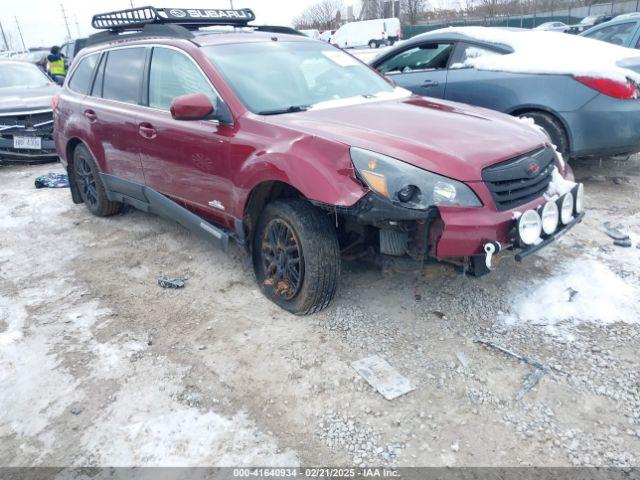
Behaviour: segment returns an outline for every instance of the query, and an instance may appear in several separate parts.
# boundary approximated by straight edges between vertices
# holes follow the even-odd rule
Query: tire
[[[374,40],[370,40],[370,42],[368,44],[369,48],[373,49],[374,48],[378,48],[378,45],[376,41]]]
[[[298,315],[305,315],[317,312],[327,307],[335,295],[340,269],[340,251],[335,228],[329,216],[302,199],[276,200],[266,206],[260,217],[253,239],[253,262],[257,281],[264,295],[285,310]]]
[[[96,163],[93,157],[85,145],[80,144],[75,149],[73,155],[73,172],[76,184],[80,195],[83,201],[90,212],[95,215],[101,217],[111,216],[120,212],[122,208],[122,203],[109,200]]]
[[[558,119],[551,115],[543,112],[533,111],[518,115],[521,118],[529,118],[533,120],[535,124],[542,128],[550,138],[552,142],[563,156],[568,157],[569,153],[569,141],[564,127]]]

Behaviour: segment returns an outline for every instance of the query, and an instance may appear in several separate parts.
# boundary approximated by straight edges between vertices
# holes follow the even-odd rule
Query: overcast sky
[[[55,44],[61,44],[67,35],[60,4],[65,8],[72,37],[84,36],[94,33],[89,24],[93,14],[107,11],[130,8],[132,1],[134,6],[145,6],[151,4],[159,7],[196,8],[229,8],[229,0],[54,0],[0,0],[0,22],[14,43],[14,48],[20,48],[21,44],[17,30],[15,17],[17,17],[27,47],[43,46],[48,47]],[[248,7],[253,9],[257,18],[257,23],[290,25],[292,19],[315,0],[233,0],[234,7],[239,8]],[[358,3],[346,0],[345,4]],[[0,50],[3,46],[0,37]]]

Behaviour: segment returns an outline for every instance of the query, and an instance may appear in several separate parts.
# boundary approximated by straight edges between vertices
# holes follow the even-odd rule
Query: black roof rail
[[[248,22],[255,20],[255,15],[252,10],[247,8],[234,10],[230,9],[193,9],[171,8],[156,8],[152,6],[142,7],[97,14],[92,17],[92,27],[99,30],[112,30],[120,32],[126,30],[139,30],[149,24],[167,24],[180,25],[186,28],[195,28],[219,25],[246,26]]]
[[[255,31],[273,33],[287,34],[292,35],[305,36],[303,33],[291,27],[284,26],[262,25],[249,25],[249,27],[252,27]]]

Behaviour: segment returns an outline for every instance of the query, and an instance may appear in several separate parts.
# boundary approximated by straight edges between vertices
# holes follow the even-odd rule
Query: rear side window
[[[100,54],[92,54],[82,59],[74,72],[72,77],[69,82],[69,88],[77,93],[86,94],[89,92],[92,76]]]
[[[181,53],[170,49],[156,47],[153,51],[149,77],[149,107],[165,110],[169,110],[172,102],[177,96],[196,93],[202,93],[208,96],[216,106],[217,96],[207,80],[199,69],[188,57]]]
[[[146,48],[126,48],[124,49],[113,50],[109,52],[104,73],[103,90],[103,98],[128,103],[137,104],[139,100],[141,84],[145,61]]]
[[[636,45],[636,49],[640,49],[640,38],[639,38],[637,43]]]
[[[383,73],[408,73],[413,71],[445,69],[454,46],[448,43],[427,43],[401,52],[381,64],[376,68]]]
[[[502,55],[503,53],[481,46],[477,45],[460,42],[452,59],[451,68],[462,68],[470,66],[468,62],[471,60],[482,57]]]

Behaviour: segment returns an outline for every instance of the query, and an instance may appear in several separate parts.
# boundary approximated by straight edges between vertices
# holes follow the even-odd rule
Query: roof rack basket
[[[145,25],[154,24],[169,24],[178,25],[188,28],[195,28],[218,25],[239,26],[246,26],[248,22],[255,20],[255,15],[251,9],[226,10],[222,9],[189,9],[167,8],[157,8],[150,6],[142,7],[93,15],[92,24],[93,28],[100,30],[122,31],[127,30],[141,30]]]

